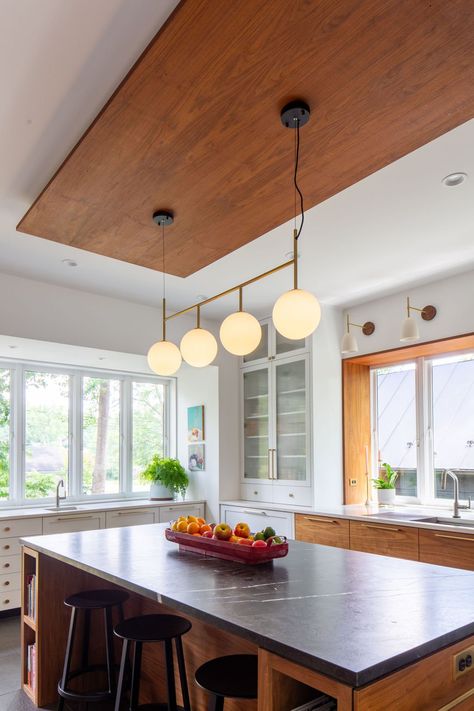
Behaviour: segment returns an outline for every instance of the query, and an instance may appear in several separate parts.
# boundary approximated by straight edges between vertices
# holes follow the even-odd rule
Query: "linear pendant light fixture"
[[[220,328],[220,340],[227,351],[235,355],[243,356],[253,352],[261,342],[262,330],[258,320],[251,314],[243,310],[243,291],[245,287],[293,265],[293,288],[280,296],[274,306],[272,315],[275,327],[280,334],[291,340],[300,340],[310,335],[318,327],[321,316],[321,309],[318,301],[314,295],[298,287],[298,242],[304,223],[304,206],[303,195],[298,184],[298,175],[300,140],[300,127],[309,122],[310,112],[309,106],[304,102],[299,100],[286,105],[281,112],[281,120],[284,126],[295,130],[295,162],[293,178],[295,193],[299,195],[301,219],[299,228],[293,230],[293,258],[261,274],[202,301],[166,316],[164,227],[173,223],[173,214],[165,210],[160,210],[154,213],[153,220],[163,230],[163,281],[162,340],[152,345],[148,353],[148,362],[151,369],[159,375],[172,375],[178,370],[183,359],[190,365],[197,367],[204,367],[211,364],[217,355],[218,347],[214,335],[200,326],[201,308],[205,305],[234,292],[239,291],[239,310],[225,318]],[[196,328],[190,330],[182,338],[179,350],[176,345],[166,340],[166,322],[177,317],[196,309]]]

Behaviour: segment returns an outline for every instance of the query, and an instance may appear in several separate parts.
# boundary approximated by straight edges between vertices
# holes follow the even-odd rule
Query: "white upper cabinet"
[[[262,337],[259,345],[256,350],[242,358],[242,366],[261,363],[265,363],[271,360],[287,357],[289,355],[302,354],[309,351],[309,339],[293,340],[289,340],[276,331],[270,318],[260,322],[262,329]]]

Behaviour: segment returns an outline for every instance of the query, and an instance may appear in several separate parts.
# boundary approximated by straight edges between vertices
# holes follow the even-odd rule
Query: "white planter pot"
[[[168,489],[160,483],[152,483],[150,487],[150,500],[173,500],[173,493]]]
[[[381,504],[394,504],[395,500],[396,490],[394,489],[377,489],[378,503]]]

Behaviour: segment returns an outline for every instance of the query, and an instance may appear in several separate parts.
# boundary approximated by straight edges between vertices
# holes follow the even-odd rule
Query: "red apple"
[[[223,540],[229,540],[232,535],[232,530],[228,524],[224,523],[220,523],[215,526],[213,530],[213,534],[216,539]]]
[[[202,537],[209,538],[213,538],[213,535],[212,530],[210,530],[202,533]]]
[[[250,546],[252,546],[253,542],[247,538],[241,538],[238,540],[238,544]]]
[[[252,547],[260,548],[267,547],[267,545],[265,541],[260,540],[256,540],[252,543]]]
[[[248,538],[250,534],[250,528],[248,524],[244,522],[241,522],[237,523],[234,529],[234,535],[243,538]]]

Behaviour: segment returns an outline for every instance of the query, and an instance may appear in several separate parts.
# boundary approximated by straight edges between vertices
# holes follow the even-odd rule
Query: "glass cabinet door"
[[[282,335],[275,329],[275,356],[283,355],[289,353],[290,355],[292,351],[304,349],[306,345],[306,340],[304,339],[295,340],[289,339]]]
[[[285,361],[275,365],[276,432],[276,469],[273,473],[273,479],[306,482],[308,477],[309,453],[307,372],[306,374],[306,357],[292,361]]]
[[[244,431],[244,479],[269,479],[269,473],[269,383],[269,368],[265,366],[254,370],[244,372],[243,377]]]
[[[247,355],[243,356],[243,363],[252,363],[259,360],[263,359],[267,359],[269,355],[269,327],[268,323],[261,323],[262,334],[261,339],[259,344],[256,349]]]

